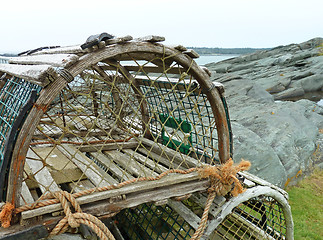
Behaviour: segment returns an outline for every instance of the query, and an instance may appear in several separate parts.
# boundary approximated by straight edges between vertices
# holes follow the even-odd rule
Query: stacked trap
[[[207,177],[202,178],[199,170],[218,165],[218,172],[229,162],[232,155],[232,136],[228,111],[224,96],[223,85],[210,81],[210,71],[195,64],[196,53],[181,46],[170,47],[161,44],[163,37],[153,36],[133,40],[130,36],[115,38],[105,33],[91,37],[84,45],[68,47],[47,47],[25,52],[0,65],[1,85],[0,127],[1,136],[0,161],[1,171],[0,196],[2,202],[14,206],[9,227],[1,229],[0,236],[4,239],[14,232],[28,234],[35,238],[46,237],[66,214],[66,208],[56,193],[64,191],[65,199],[76,198],[77,205],[72,204],[75,210],[80,206],[82,212],[103,220],[112,219],[109,226],[116,239],[190,239],[199,227],[201,220],[207,222],[196,238],[225,239],[293,239],[292,221],[286,192],[256,177],[246,173],[233,174],[237,182],[226,184],[226,190],[216,190],[215,201],[207,201],[212,181]],[[248,189],[234,198],[230,193],[237,184],[241,184]],[[206,219],[202,215],[207,202],[211,203]]]

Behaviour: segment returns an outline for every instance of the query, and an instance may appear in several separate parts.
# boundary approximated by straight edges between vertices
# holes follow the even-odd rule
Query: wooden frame
[[[100,62],[104,62],[107,59],[112,59],[127,54],[132,53],[139,57],[143,55],[152,53],[158,56],[170,58],[177,62],[186,70],[190,71],[205,92],[210,102],[217,126],[219,141],[219,156],[222,163],[230,158],[229,135],[228,125],[225,112],[220,94],[212,84],[207,73],[202,69],[188,56],[174,49],[159,44],[155,44],[147,42],[128,42],[121,44],[111,45],[93,52],[81,56],[77,62],[65,68],[65,70],[75,77],[84,70]],[[8,192],[6,200],[18,203],[15,197],[18,193],[21,184],[22,172],[23,167],[27,150],[31,141],[32,134],[41,118],[43,112],[40,108],[46,108],[66,85],[67,81],[62,75],[58,75],[55,81],[51,83],[41,91],[40,95],[36,102],[35,106],[41,106],[38,108],[34,107],[31,111],[26,120],[19,135],[13,152],[11,166],[9,176],[9,185],[13,186]]]

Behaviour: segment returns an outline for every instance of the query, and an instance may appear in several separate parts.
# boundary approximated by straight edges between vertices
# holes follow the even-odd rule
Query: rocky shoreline
[[[323,167],[323,106],[307,99],[310,96],[317,95],[318,102],[323,94],[323,38],[316,38],[300,44],[292,44],[285,46],[280,46],[270,50],[262,51],[206,65],[212,73],[211,80],[223,83],[226,90],[226,97],[228,102],[234,138],[234,159],[237,163],[242,158],[252,162],[251,172],[281,187],[297,181],[299,176],[303,176],[317,165]]]

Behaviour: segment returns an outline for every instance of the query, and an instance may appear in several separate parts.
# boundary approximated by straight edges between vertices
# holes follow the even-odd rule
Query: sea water
[[[231,58],[237,57],[239,55],[231,55],[227,54],[229,55],[200,55],[200,57],[196,59],[194,59],[198,65],[204,66],[205,65],[209,63],[213,63],[225,60]]]

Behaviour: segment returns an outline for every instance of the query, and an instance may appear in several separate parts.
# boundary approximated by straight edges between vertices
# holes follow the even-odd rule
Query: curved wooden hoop
[[[230,158],[230,151],[229,130],[225,112],[220,94],[211,82],[207,73],[202,69],[188,56],[174,49],[160,44],[156,44],[145,42],[128,42],[128,43],[112,45],[94,52],[82,56],[78,61],[65,69],[74,77],[81,73],[84,70],[106,59],[115,58],[123,54],[136,53],[140,54],[153,53],[165,58],[172,59],[181,65],[185,69],[191,73],[205,91],[206,95],[210,102],[212,110],[214,115],[218,133],[218,141],[219,157],[222,164]],[[68,83],[63,76],[59,75],[54,82],[41,91],[40,95],[28,116],[17,139],[12,158],[9,175],[8,185],[12,187],[7,192],[7,200],[13,204],[18,205],[18,198],[15,197],[20,193],[23,169],[25,162],[25,158],[34,132],[44,112],[49,105]]]

